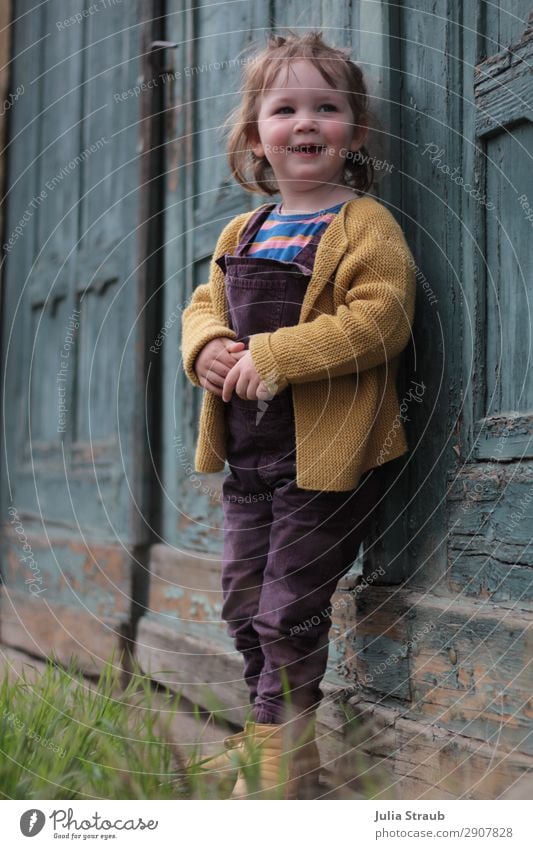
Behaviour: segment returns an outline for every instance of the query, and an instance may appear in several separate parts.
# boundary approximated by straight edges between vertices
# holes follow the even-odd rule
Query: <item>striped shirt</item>
[[[343,201],[326,209],[310,213],[284,214],[280,213],[281,202],[274,207],[256,234],[254,240],[249,244],[246,252],[247,256],[262,257],[289,262],[293,261],[296,256],[309,242],[312,238],[325,229],[346,201]]]

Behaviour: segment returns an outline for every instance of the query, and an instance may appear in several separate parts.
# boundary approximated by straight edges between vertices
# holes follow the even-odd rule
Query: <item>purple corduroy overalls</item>
[[[224,538],[222,566],[223,618],[244,661],[244,677],[250,691],[254,721],[261,723],[281,723],[288,717],[285,711],[287,692],[291,707],[301,713],[315,709],[323,696],[319,686],[326,669],[331,618],[328,608],[338,581],[353,564],[381,491],[377,469],[366,473],[355,490],[337,492],[300,489],[296,484],[296,452],[292,389],[290,385],[269,401],[244,400],[235,393],[225,407],[228,437],[226,451],[230,471],[223,482]],[[230,327],[247,346],[250,335],[298,324],[303,298],[311,275],[320,232],[289,262],[244,255],[248,246],[275,204],[271,204],[252,215],[234,254],[227,253],[215,260],[225,273],[225,287]]]

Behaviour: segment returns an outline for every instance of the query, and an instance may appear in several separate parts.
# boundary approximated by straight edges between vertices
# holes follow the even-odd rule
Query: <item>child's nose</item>
[[[318,121],[314,115],[305,114],[301,114],[297,116],[294,128],[296,130],[300,129],[306,131],[310,129],[318,130]]]

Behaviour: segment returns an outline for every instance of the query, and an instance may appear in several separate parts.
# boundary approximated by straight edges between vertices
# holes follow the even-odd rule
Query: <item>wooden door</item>
[[[473,78],[472,143],[467,160],[476,176],[479,201],[471,203],[469,222],[475,237],[466,253],[464,357],[464,411],[460,433],[461,465],[450,480],[448,574],[450,588],[477,608],[479,622],[470,620],[472,651],[475,655],[476,704],[487,704],[469,723],[472,735],[488,735],[506,750],[533,754],[529,701],[532,689],[530,632],[533,613],[533,558],[531,547],[533,520],[533,385],[531,361],[533,278],[533,172],[530,165],[533,146],[533,12],[530,0],[513,4],[512,15],[504,3],[478,5],[476,63]],[[455,724],[463,719],[459,711]]]
[[[402,205],[406,234],[416,259],[418,288],[414,337],[415,367],[426,388],[421,404],[410,408],[411,453],[408,457],[404,509],[407,533],[405,582],[401,587],[371,587],[360,601],[347,681],[356,675],[365,698],[387,706],[417,723],[411,728],[424,735],[431,724],[446,728],[469,771],[475,795],[502,790],[531,760],[531,653],[532,581],[531,531],[533,515],[531,364],[531,195],[533,191],[530,163],[533,136],[530,0],[506,8],[506,3],[462,4],[460,15],[449,15],[449,3],[434,4],[431,14],[414,3],[404,2],[401,13],[401,121],[397,127],[402,140]],[[404,752],[399,744],[394,756],[396,772],[409,771],[412,791],[439,782],[444,770],[438,749],[424,781],[417,776],[407,733]],[[463,776],[454,775],[450,757],[449,776],[440,789],[463,792]],[[491,744],[474,758],[472,741]],[[499,773],[494,775],[494,746],[498,752]]]
[[[2,640],[36,654],[55,652],[63,659],[75,652],[93,670],[119,643],[130,622],[135,565],[132,556],[148,538],[147,525],[138,519],[146,507],[140,453],[144,416],[143,358],[143,294],[139,265],[142,258],[139,211],[139,95],[134,89],[140,73],[142,19],[140,3],[105,3],[88,12],[81,0],[67,4],[54,0],[44,4],[18,3],[13,28],[12,86],[24,90],[10,113],[4,257],[3,373],[4,379],[5,452],[3,457],[2,522],[4,528]]]

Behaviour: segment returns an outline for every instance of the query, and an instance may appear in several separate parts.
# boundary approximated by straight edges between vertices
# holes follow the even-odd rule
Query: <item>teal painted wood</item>
[[[375,168],[375,183],[373,192],[389,209],[399,222],[403,224],[401,200],[401,173],[402,147],[399,131],[401,117],[400,106],[401,59],[400,44],[400,16],[398,4],[383,2],[353,4],[350,10],[351,19],[350,40],[353,58],[361,65],[366,79],[374,124],[369,133],[367,146],[370,152],[382,165]],[[389,584],[401,583],[411,571],[408,552],[409,532],[408,528],[409,478],[404,458],[394,462],[387,468],[386,495],[376,511],[374,528],[364,546],[364,573],[369,574],[379,570],[379,582]],[[411,357],[406,354],[398,379],[398,389],[402,395],[406,383],[405,363],[411,363]]]
[[[459,590],[467,595],[499,602],[511,601],[516,608],[533,609],[533,553],[530,543],[533,524],[533,474],[529,463],[504,464],[495,462],[470,466],[454,479],[449,494],[449,579],[454,590]]]
[[[488,60],[477,68],[476,105],[481,117],[476,130],[485,143],[486,163],[486,194],[493,208],[487,210],[486,220],[487,234],[487,379],[485,404],[487,416],[507,412],[524,412],[533,408],[533,376],[531,343],[533,282],[531,273],[533,221],[533,170],[526,165],[528,152],[533,149],[533,27],[512,53],[512,62],[509,68],[508,52],[502,54],[501,62]],[[530,205],[532,213],[528,218],[526,204]]]
[[[515,0],[511,5],[504,0],[496,2],[489,0],[479,0],[481,16],[480,28],[484,38],[484,43],[482,49],[483,58],[496,54],[510,45],[519,41],[526,28],[528,17],[532,9],[531,0]]]
[[[27,210],[28,199],[37,197],[37,169],[26,166],[36,161],[39,153],[38,138],[32,119],[40,110],[39,89],[37,85],[30,86],[28,82],[39,74],[39,50],[35,47],[28,50],[28,45],[37,45],[41,31],[41,12],[25,15],[26,28],[12,27],[13,80],[18,79],[25,85],[24,96],[17,101],[10,113],[10,130],[13,145],[8,148],[9,172],[18,176],[17,191],[7,185],[4,205],[7,252],[3,268],[3,345],[2,358],[4,386],[4,413],[6,425],[3,430],[5,458],[21,457],[23,445],[28,443],[28,420],[24,413],[26,406],[26,381],[20,379],[21,365],[28,361],[26,336],[31,318],[29,311],[16,310],[35,255],[35,237],[27,223],[20,229],[25,238],[14,231],[25,214],[32,220]],[[5,520],[17,479],[16,471],[10,463],[2,460],[2,520]],[[29,1],[21,5],[21,15],[32,7]],[[7,284],[11,267],[13,271],[13,285]],[[24,75],[21,68],[24,55]],[[9,401],[6,410],[6,397]]]
[[[533,753],[533,736],[531,732],[531,619],[517,611],[502,616],[497,606],[486,602],[475,605],[459,598],[455,604],[447,604],[444,610],[431,606],[431,599],[420,598],[417,612],[421,622],[435,623],[434,629],[419,627],[419,634],[411,665],[412,704],[407,705],[406,717],[425,718],[429,723],[445,727],[463,736],[492,743],[497,757],[505,759],[504,752]]]
[[[522,415],[515,413],[511,415],[491,416],[479,421],[479,434],[474,446],[474,458],[478,460],[492,460],[497,463],[516,459],[522,460],[533,459],[533,433],[531,425],[531,418],[529,414]]]
[[[485,328],[487,322],[485,288],[482,281],[485,273],[486,240],[485,207],[477,198],[484,198],[485,188],[483,147],[476,135],[476,114],[474,92],[474,76],[476,64],[486,56],[486,4],[480,2],[463,5],[463,24],[466,32],[472,35],[463,40],[462,88],[463,92],[463,105],[461,117],[461,125],[463,129],[463,177],[467,175],[474,191],[470,193],[463,192],[461,217],[465,224],[467,236],[463,243],[463,277],[461,333],[462,352],[462,365],[461,376],[463,404],[459,414],[455,445],[459,458],[464,462],[469,455],[479,431],[476,421],[485,415],[483,387],[486,383]]]
[[[140,413],[144,389],[137,384],[137,345],[142,324],[136,323],[142,302],[136,285],[137,249],[137,97],[118,98],[137,81],[139,52],[138,10],[135,4],[113,6],[65,26],[65,4],[55,0],[23,13],[23,5],[14,25],[13,80],[25,85],[25,95],[11,115],[6,232],[12,234],[26,212],[26,221],[7,255],[4,268],[6,297],[3,360],[7,377],[6,437],[8,462],[4,469],[3,504],[13,503],[26,521],[53,524],[104,540],[134,544],[132,486],[136,465],[132,422]],[[68,8],[68,18],[85,8],[78,0]]]
[[[175,107],[172,120],[173,132],[168,141],[168,171],[166,197],[165,272],[166,281],[164,312],[166,320],[174,314],[179,317],[173,339],[165,346],[164,445],[163,473],[167,497],[163,509],[163,524],[165,537],[184,549],[219,554],[222,546],[221,484],[225,473],[201,475],[194,472],[194,457],[202,392],[187,381],[180,366],[178,373],[181,315],[194,288],[208,279],[208,266],[217,239],[225,225],[236,215],[264,201],[257,196],[253,198],[229,179],[224,144],[220,131],[221,125],[236,102],[241,64],[247,59],[245,49],[252,38],[260,40],[268,24],[268,9],[263,3],[243,4],[201,4],[168,17],[168,39],[180,44],[172,58],[176,72]]]
[[[401,139],[401,206],[406,237],[414,255],[418,286],[411,358],[406,365],[407,373],[425,386],[421,404],[409,404],[410,455],[407,459],[407,480],[404,492],[408,534],[408,573],[411,584],[432,587],[442,578],[446,568],[445,525],[446,508],[444,496],[448,471],[456,462],[454,430],[461,405],[461,273],[463,234],[461,223],[465,198],[463,190],[445,174],[445,169],[463,171],[463,138],[460,131],[463,105],[463,71],[460,59],[464,34],[457,18],[457,5],[443,0],[432,4],[430,11],[409,0],[401,5],[401,122],[396,131]]]
[[[519,0],[510,11],[501,3],[488,3],[482,0],[475,4],[463,4],[463,19],[465,32],[471,35],[463,40],[463,56],[464,99],[462,118],[464,167],[463,171],[480,197],[488,202],[487,185],[489,181],[494,192],[494,175],[487,170],[486,106],[498,100],[498,92],[491,79],[495,56],[521,41],[526,29],[531,6],[530,0]],[[468,236],[464,243],[463,376],[462,380],[464,404],[460,414],[457,445],[461,458],[468,459],[473,445],[476,452],[485,439],[486,432],[493,429],[486,418],[488,386],[494,387],[494,376],[487,373],[487,362],[491,357],[487,352],[487,326],[490,321],[494,328],[496,319],[490,312],[487,296],[488,291],[486,259],[491,246],[488,236],[488,217],[487,204],[474,199],[474,195],[464,192],[462,217]],[[493,223],[491,237],[496,234],[498,243],[506,233],[511,236],[516,225],[522,227],[518,220],[510,227],[502,221],[502,232],[495,233],[497,210],[489,212]],[[507,169],[521,168],[527,180],[524,155],[507,157],[505,168],[501,176],[504,181]],[[515,102],[513,98],[503,98],[508,105]],[[508,433],[510,446],[515,437]],[[505,315],[505,321],[512,321],[511,316]],[[485,452],[479,459],[488,459]],[[491,142],[497,142],[497,133]],[[475,72],[479,64],[480,74]],[[515,456],[524,456],[520,451]]]

